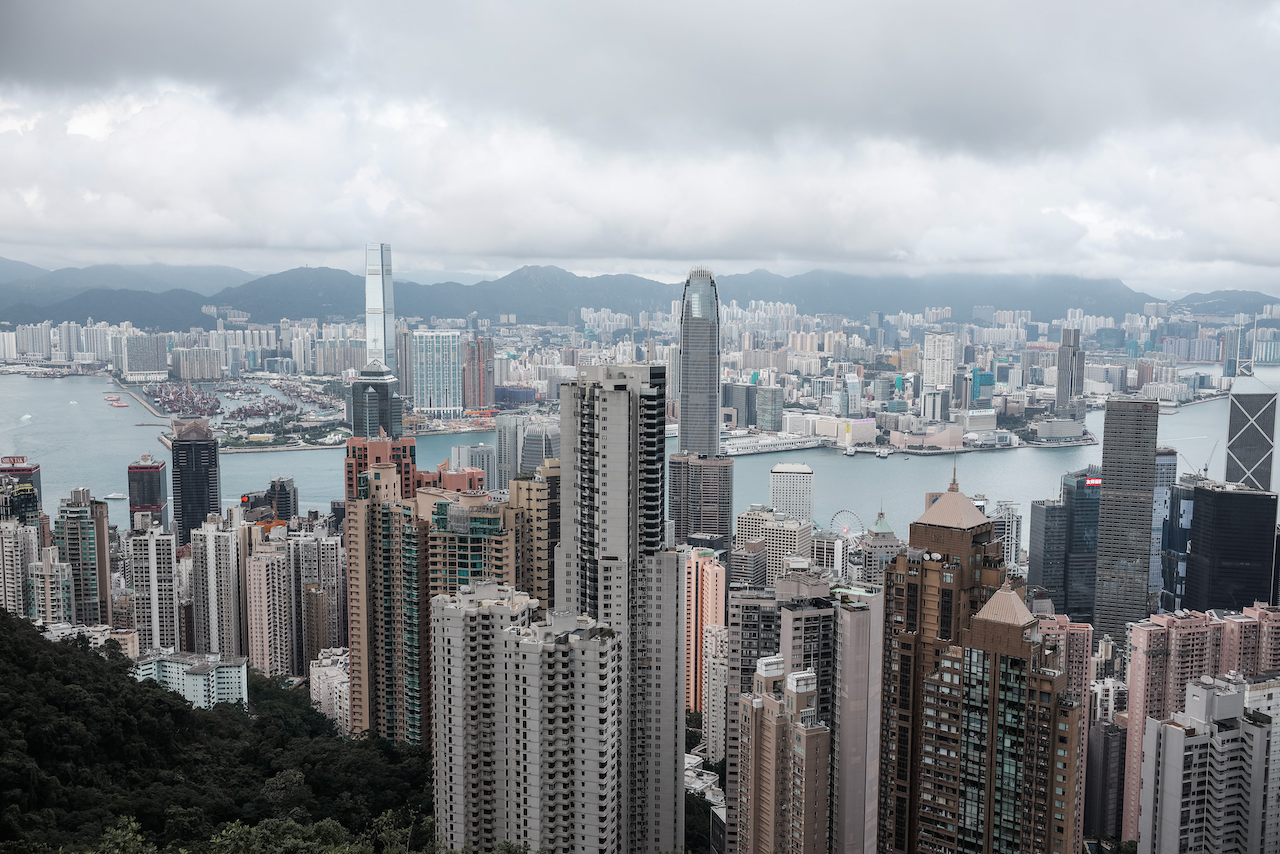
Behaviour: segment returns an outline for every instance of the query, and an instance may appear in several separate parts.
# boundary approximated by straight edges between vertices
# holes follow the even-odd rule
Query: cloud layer
[[[21,1],[0,6],[0,255],[49,266],[107,261],[232,264],[256,270],[306,263],[356,268],[359,245],[372,238],[393,243],[401,269],[508,269],[523,263],[557,263],[583,271],[625,270],[673,277],[696,258],[732,271],[762,265],[787,273],[815,266],[912,274],[937,270],[1067,272],[1120,277],[1133,286],[1166,291],[1249,286],[1280,293],[1280,98],[1280,4],[1087,3],[1052,8],[1021,3],[657,3],[615,8],[593,4],[246,4],[47,4]]]

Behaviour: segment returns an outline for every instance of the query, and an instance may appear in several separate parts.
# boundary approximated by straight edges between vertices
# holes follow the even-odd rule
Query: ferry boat
[[[893,448],[883,447],[876,450],[876,457],[879,459],[885,459],[891,456],[894,452]]]
[[[105,395],[104,400],[109,402],[116,401],[120,401],[121,397],[117,395]]]
[[[124,494],[116,492],[117,493],[112,493],[105,496],[105,499],[110,500],[124,500],[128,498],[128,496]]]
[[[116,400],[118,401],[108,401],[109,405],[116,408],[128,408],[129,404]]]

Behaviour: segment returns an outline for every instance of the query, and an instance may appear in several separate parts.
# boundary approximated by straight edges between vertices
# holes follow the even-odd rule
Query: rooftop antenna
[[[646,330],[647,334],[646,353],[646,364],[651,364],[652,344],[651,323],[652,319],[651,316],[647,319]]]
[[[953,447],[953,479],[948,491],[959,492],[957,475],[958,455],[958,450]]]

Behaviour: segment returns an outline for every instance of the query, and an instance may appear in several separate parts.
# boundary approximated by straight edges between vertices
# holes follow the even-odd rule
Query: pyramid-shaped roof
[[[1012,588],[1007,580],[1002,586],[983,606],[973,619],[999,623],[1025,628],[1037,622],[1037,618],[1028,610],[1022,598]]]
[[[870,533],[883,534],[894,534],[893,530],[887,521],[882,509],[878,514],[878,516],[870,529]]]
[[[990,521],[973,503],[967,496],[957,490],[943,492],[916,522],[920,524],[964,530],[973,528]]]

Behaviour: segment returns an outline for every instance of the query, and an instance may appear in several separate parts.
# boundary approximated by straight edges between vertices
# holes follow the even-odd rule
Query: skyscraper
[[[681,308],[680,339],[680,397],[679,402],[680,450],[713,457],[720,453],[719,423],[720,419],[720,315],[717,285],[712,271],[708,267],[694,266],[686,279]]]
[[[1200,480],[1195,485],[1190,547],[1187,554],[1185,592],[1181,602],[1182,607],[1199,611],[1214,609],[1241,609],[1257,601],[1274,601],[1274,565],[1276,538],[1277,494],[1237,484]]]
[[[510,480],[521,472],[524,437],[532,421],[530,416],[523,414],[503,414],[495,418],[496,480],[487,486],[491,489],[508,489]]]
[[[1236,377],[1231,387],[1225,478],[1227,482],[1242,483],[1254,489],[1271,492],[1277,398],[1276,392],[1253,376]]]
[[[562,541],[557,553],[556,610],[583,613],[612,627],[624,637],[623,653],[628,675],[624,687],[624,731],[630,734],[623,752],[624,781],[628,791],[623,838],[618,851],[657,853],[683,845],[683,742],[681,733],[684,692],[683,615],[684,577],[678,553],[667,547],[664,520],[665,476],[664,472],[666,366],[632,365],[601,365],[581,368],[578,377],[562,386],[561,407],[562,462],[564,499]]]
[[[525,431],[520,449],[518,474],[527,475],[533,473],[547,459],[558,459],[560,455],[560,429],[558,423],[539,422],[530,424]]]
[[[165,462],[144,453],[139,460],[129,465],[128,472],[130,526],[135,525],[135,514],[142,512],[151,513],[151,518],[160,524],[167,531],[170,525],[169,510],[169,485]]]
[[[1065,563],[1064,568],[1065,606],[1059,611],[1080,622],[1093,622],[1096,596],[1096,581],[1098,560],[1099,512],[1103,480],[1101,467],[1092,465],[1063,476],[1061,483],[1066,524],[1065,537]]]
[[[671,482],[669,501],[669,514],[674,527],[676,544],[686,544],[693,535],[698,535],[718,550],[730,549],[733,524],[732,504],[733,496],[733,460],[728,457],[711,457],[678,453],[669,457],[669,471]]]
[[[174,514],[174,530],[179,548],[189,542],[191,529],[200,527],[210,514],[221,513],[218,450],[218,441],[210,428],[208,419],[194,419],[186,421],[173,420],[172,467]]]
[[[381,432],[392,438],[402,435],[403,401],[400,395],[399,381],[390,368],[378,360],[372,360],[363,368],[351,386],[348,401],[348,419],[351,425],[353,436],[360,438],[377,438]]]
[[[770,471],[770,504],[777,511],[782,512],[795,519],[813,521],[813,469],[806,464],[778,463]]]
[[[464,379],[464,404],[467,409],[479,410],[492,407],[494,403],[494,348],[493,339],[489,337],[474,337],[464,342],[465,354],[463,373]]]
[[[1067,517],[1065,505],[1061,499],[1053,500],[1038,500],[1031,503],[1030,530],[1027,584],[1043,588],[1053,603],[1056,613],[1066,613],[1066,547]]]
[[[1066,411],[1071,400],[1083,393],[1085,356],[1081,346],[1081,331],[1077,329],[1063,329],[1061,343],[1058,350],[1056,410],[1060,415]]]
[[[247,655],[247,628],[241,606],[242,597],[247,600],[247,588],[241,574],[241,566],[247,566],[248,554],[241,555],[240,533],[222,518],[211,515],[200,527],[192,529],[189,536],[192,562],[191,582],[195,643],[194,652],[241,656]]]
[[[394,293],[392,273],[391,248],[389,244],[369,243],[366,247],[366,357],[369,362],[377,361],[384,365],[394,374],[397,369]]]
[[[952,382],[955,370],[955,333],[930,333],[925,336],[922,370],[923,388],[926,393],[936,390],[940,386],[949,386]]]
[[[1159,409],[1158,401],[1142,398],[1114,397],[1108,399],[1105,412],[1099,519],[1097,573],[1095,594],[1094,625],[1098,634],[1118,638],[1124,636],[1126,623],[1144,620],[1148,615],[1148,580],[1150,560],[1151,517],[1154,497],[1156,444]]]
[[[702,712],[705,675],[703,671],[703,638],[706,627],[713,625],[724,626],[726,616],[727,572],[724,566],[716,560],[714,552],[709,549],[695,549],[689,555],[686,566],[685,585],[685,705],[687,710]]]
[[[37,515],[41,509],[43,497],[41,481],[40,464],[35,462],[29,462],[27,457],[23,456],[0,457],[0,476],[10,476],[15,478],[19,484],[32,486],[35,491],[35,499]],[[23,524],[33,524],[28,521]]]
[[[272,480],[266,492],[267,503],[273,508],[276,519],[287,522],[294,517],[300,515],[298,490],[292,477],[280,477]]]
[[[166,534],[158,525],[145,531],[136,531],[127,539],[134,590],[134,626],[138,632],[139,650],[146,650],[180,647],[179,634],[179,578],[174,534]]]

